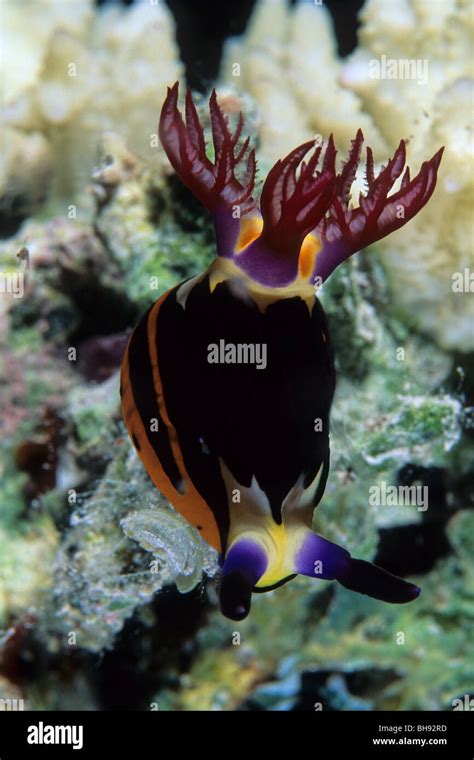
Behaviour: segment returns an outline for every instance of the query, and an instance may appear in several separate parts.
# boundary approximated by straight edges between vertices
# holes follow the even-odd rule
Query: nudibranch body
[[[372,153],[367,149],[366,175],[367,193],[360,196],[358,208],[351,208],[350,194],[359,161],[364,136],[358,131],[341,172],[336,171],[334,142],[331,135],[324,150],[310,141],[300,146],[273,167],[263,186],[258,210],[253,195],[256,169],[255,154],[241,138],[243,116],[232,133],[213,92],[209,101],[215,161],[207,156],[204,135],[190,91],[186,99],[186,122],[178,110],[178,84],[169,90],[161,114],[159,130],[161,142],[177,175],[211,213],[215,229],[217,256],[207,271],[169,290],[146,312],[132,335],[122,364],[121,387],[123,414],[133,443],[155,485],[221,555],[220,607],[224,615],[236,620],[248,615],[252,592],[272,590],[298,574],[337,581],[347,588],[394,604],[416,599],[420,589],[368,562],[352,558],[348,551],[312,532],[313,511],[323,496],[329,469],[329,415],[335,387],[333,351],[327,321],[315,292],[337,266],[355,252],[402,226],[424,206],[434,190],[442,149],[423,165],[413,180],[406,165],[403,139],[385,168],[375,177]],[[399,190],[387,195],[403,172]]]

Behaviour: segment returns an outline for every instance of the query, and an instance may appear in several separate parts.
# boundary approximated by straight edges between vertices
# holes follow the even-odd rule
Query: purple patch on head
[[[295,557],[294,568],[297,573],[326,580],[332,580],[344,573],[350,562],[350,555],[348,551],[312,532],[308,532],[306,535],[301,547]]]
[[[285,287],[294,281],[298,273],[298,257],[281,254],[276,255],[274,250],[268,247],[263,238],[259,238],[248,245],[242,252],[235,255],[234,260],[238,267],[256,282],[268,287]]]

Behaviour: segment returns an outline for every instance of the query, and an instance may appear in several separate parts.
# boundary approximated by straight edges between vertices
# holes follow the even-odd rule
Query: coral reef
[[[15,0],[5,2],[2,37],[7,47],[3,61],[9,64],[1,74],[4,81],[2,111],[4,124],[9,127],[9,140],[5,142],[6,168],[0,191],[1,209],[6,213],[14,203],[25,206],[23,218],[38,207],[38,187],[28,185],[31,165],[48,171],[48,181],[41,183],[41,175],[35,171],[35,181],[42,190],[42,198],[49,188],[52,206],[61,207],[80,201],[83,208],[90,206],[85,188],[100,153],[103,133],[110,129],[118,132],[131,148],[145,159],[148,165],[156,170],[162,165],[162,154],[154,137],[156,125],[156,103],[162,99],[167,84],[180,78],[183,72],[174,38],[174,23],[165,2],[139,2],[128,8],[110,4],[96,12],[92,0],[82,0],[66,5],[55,0],[29,0],[29,12],[40,20],[32,26],[24,23],[24,4]],[[26,151],[28,163],[14,161],[19,149]]]
[[[47,632],[66,635],[70,631],[75,632],[77,645],[87,650],[98,651],[112,646],[114,638],[137,607],[149,603],[154,594],[168,584],[175,583],[180,594],[192,590],[201,580],[203,572],[215,573],[215,559],[212,552],[160,497],[140,468],[124,439],[118,445],[115,441],[113,458],[98,486],[89,497],[81,496],[70,516],[71,527],[65,534],[54,564],[54,588],[43,621]],[[117,394],[117,376],[113,377],[116,399]],[[139,550],[138,544],[152,555]]]
[[[118,171],[112,194],[97,193],[97,210],[92,226],[63,219],[28,224],[17,238],[0,247],[2,261],[12,257],[26,235],[31,239],[32,285],[27,298],[9,304],[14,340],[3,359],[8,377],[23,370],[10,403],[12,415],[4,445],[7,506],[2,512],[4,626],[33,612],[37,619],[35,635],[49,658],[70,652],[65,642],[72,632],[79,652],[97,652],[113,647],[127,620],[150,607],[156,592],[173,583],[183,593],[217,573],[216,556],[182,518],[171,510],[151,484],[126,439],[119,415],[117,368],[121,353],[115,346],[117,337],[97,354],[81,351],[101,328],[107,334],[131,326],[138,310],[158,295],[148,288],[150,272],[159,273],[159,292],[184,274],[175,268],[175,247],[185,237],[174,212],[172,182],[157,188],[133,156],[134,171]],[[369,507],[369,486],[382,482],[399,483],[407,466],[414,470],[410,482],[421,482],[430,468],[467,475],[469,466],[469,443],[462,435],[462,398],[450,394],[446,385],[453,360],[394,320],[386,324],[383,317],[389,295],[381,266],[368,254],[340,269],[323,288],[324,305],[330,317],[339,362],[339,381],[332,425],[332,471],[322,510],[317,510],[315,528],[369,559],[382,550],[383,532],[415,527],[429,557],[421,611],[382,613],[374,601],[349,602],[350,592],[300,579],[287,588],[256,598],[253,617],[238,626],[241,644],[231,644],[235,626],[215,613],[198,634],[190,673],[172,676],[180,686],[162,687],[148,698],[162,709],[308,709],[309,699],[335,709],[402,707],[441,707],[468,687],[468,675],[458,662],[468,644],[461,618],[472,613],[467,562],[467,534],[460,526],[469,524],[469,513],[450,511],[443,501],[440,531],[446,528],[453,548],[447,557],[431,555],[426,523],[436,505],[422,515],[412,507]],[[30,498],[24,488],[35,472],[17,472],[13,458],[19,444],[45,430],[41,411],[46,403],[58,410],[63,432],[53,489]],[[186,234],[188,258],[180,257],[180,266],[192,274],[196,261],[210,260],[207,232],[198,225]],[[440,648],[422,648],[422,636],[451,623],[458,619],[457,633],[449,639],[449,655],[455,664],[446,677]],[[109,323],[91,322],[91,282],[100,313],[110,306]],[[29,696],[37,706],[53,706],[55,697],[42,690]],[[122,143],[116,140],[106,170],[121,166]],[[201,597],[200,608],[217,608],[212,584]],[[87,380],[89,356],[102,358],[104,374],[95,365],[95,380]],[[416,648],[393,644],[394,631],[404,631],[408,641],[420,641]],[[193,219],[192,204],[186,214],[181,205],[178,217],[187,228]],[[152,229],[146,213],[160,209],[160,227]],[[426,685],[436,678],[440,690],[427,698]],[[281,624],[282,610],[295,622],[287,632]],[[143,266],[140,283],[130,290],[130,279]],[[67,349],[77,346],[77,362],[67,360]],[[449,588],[455,577],[457,590],[449,602]],[[418,662],[424,662],[423,675],[416,676]],[[28,409],[16,420],[16,407]],[[94,177],[101,188],[105,177]],[[420,616],[426,623],[419,634]]]
[[[323,5],[316,7],[302,1],[292,7],[284,0],[262,0],[256,6],[247,31],[242,39],[232,38],[226,42],[221,73],[221,83],[232,89],[236,94],[249,93],[258,105],[257,130],[259,141],[259,159],[265,167],[290,151],[293,147],[319,134],[325,141],[332,131],[337,145],[348,145],[359,127],[369,134],[376,156],[387,148],[371,118],[364,114],[359,96],[344,88],[339,82],[342,64],[338,59],[329,11]]]
[[[184,273],[192,274],[209,255],[205,228],[197,223],[194,235],[186,236],[172,218],[173,198],[170,189],[159,197],[155,181],[117,136],[108,136],[109,160],[93,174],[97,210],[92,224],[58,217],[44,223],[28,221],[19,237],[0,245],[0,261],[14,270],[17,265],[15,255],[27,237],[31,264],[23,299],[3,301],[2,361],[6,382],[2,389],[10,412],[4,419],[5,498],[2,522],[2,546],[11,545],[2,572],[2,621],[39,604],[44,607],[44,626],[51,635],[75,630],[81,647],[97,651],[108,645],[138,604],[144,604],[165,583],[175,582],[183,593],[199,583],[203,570],[214,575],[216,563],[213,553],[163,501],[139,467],[119,421],[118,368],[131,326],[141,310]],[[40,445],[44,428],[42,410],[51,408],[63,419],[64,437],[51,479],[43,494],[29,448]],[[154,529],[161,530],[169,538],[152,549],[161,569],[151,570],[145,553],[126,534],[151,550],[145,539],[142,512],[135,516],[133,507],[138,503]],[[38,578],[42,578],[43,602],[34,596]],[[133,545],[143,561],[133,572]],[[163,222],[157,230],[152,220],[159,206]],[[183,246],[179,262],[175,262],[175,247],[182,236]],[[20,514],[32,509],[23,528],[18,525]],[[15,469],[21,447],[23,474]],[[29,565],[28,556],[36,558],[38,565]],[[24,570],[19,574],[13,570],[19,564]],[[27,490],[28,476],[34,481]]]
[[[410,162],[446,143],[440,187],[418,220],[339,269],[320,292],[336,348],[338,381],[331,433],[332,473],[313,527],[358,554],[419,583],[424,591],[416,604],[390,608],[327,583],[300,577],[281,589],[255,598],[251,617],[237,625],[219,615],[215,590],[216,556],[154,490],[126,437],[119,410],[118,368],[126,340],[139,315],[168,287],[203,270],[213,251],[211,224],[162,166],[162,149],[150,148],[149,137],[156,126],[161,89],[182,75],[165,4],[95,11],[89,2],[68,4],[43,1],[37,27],[22,24],[20,3],[7,3],[6,27],[17,31],[4,59],[10,61],[4,118],[8,127],[2,210],[15,224],[0,247],[1,273],[24,273],[24,297],[0,293],[1,494],[0,527],[0,697],[24,698],[31,709],[331,710],[452,709],[452,699],[472,692],[474,655],[470,631],[474,617],[472,456],[472,413],[464,397],[473,388],[467,351],[472,348],[472,296],[451,291],[451,274],[467,266],[472,168],[463,115],[471,86],[466,69],[470,19],[465,2],[427,4],[417,1],[398,3],[396,18],[382,3],[369,0],[364,9],[359,48],[346,63],[338,59],[326,10],[302,2],[292,9],[280,0],[260,2],[245,39],[228,43],[218,92],[229,114],[244,104],[263,167],[298,139],[331,132],[344,145],[361,125],[380,158],[402,136],[410,139]],[[429,58],[430,75],[426,89],[407,81],[369,82],[364,73],[368,60],[382,56]],[[371,505],[370,488],[384,484],[428,487],[429,508]],[[53,187],[57,215],[24,219],[43,204],[45,186]],[[77,64],[77,100],[61,67],[72,57]],[[75,197],[85,199],[76,217],[67,213]],[[27,246],[30,270],[16,256]],[[232,77],[231,63],[241,62],[241,77]],[[99,137],[104,157],[96,161]],[[147,24],[156,11],[160,25]]]
[[[472,100],[474,83],[468,52],[474,37],[474,22],[469,3],[464,0],[448,3],[428,3],[421,0],[405,0],[397,6],[396,13],[387,13],[387,4],[376,0],[368,0],[361,15],[360,44],[341,72],[341,81],[362,99],[364,109],[373,119],[386,141],[391,144],[402,134],[410,138],[410,153],[420,160],[428,148],[444,143],[446,150],[438,190],[432,204],[410,226],[380,244],[381,259],[389,274],[391,287],[396,304],[415,325],[435,337],[443,348],[470,351],[474,348],[474,308],[469,288],[459,292],[453,286],[453,276],[472,266],[472,248],[467,241],[473,238],[473,223],[470,207],[474,189],[474,154],[472,148],[472,126],[465,105]],[[368,74],[372,61],[379,61],[383,55],[388,60],[413,62],[425,76],[372,77]]]

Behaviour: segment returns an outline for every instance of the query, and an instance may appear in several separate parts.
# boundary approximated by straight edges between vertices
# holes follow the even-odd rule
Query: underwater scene
[[[281,711],[285,712],[474,711],[474,215],[473,90],[474,7],[470,0],[278,0],[94,2],[90,0],[2,0],[2,116],[0,212],[0,711]]]

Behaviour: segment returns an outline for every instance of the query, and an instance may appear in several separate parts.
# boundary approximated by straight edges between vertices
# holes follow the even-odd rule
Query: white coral
[[[472,201],[474,190],[474,156],[472,142],[472,115],[469,108],[473,101],[472,54],[474,18],[469,0],[452,0],[432,3],[425,0],[403,0],[390,10],[390,5],[380,0],[368,0],[363,10],[359,45],[342,72],[342,81],[360,95],[366,108],[392,150],[401,137],[409,138],[409,163],[415,170],[443,144],[445,149],[436,190],[426,207],[407,225],[378,244],[382,260],[389,274],[394,300],[421,329],[435,338],[444,349],[468,351],[474,349],[474,301],[470,292],[452,292],[453,275],[473,266],[473,226]],[[375,79],[368,76],[370,61],[384,56],[388,59],[427,61],[428,77],[424,83],[414,79]]]
[[[259,157],[270,163],[285,155],[298,144],[320,134],[325,140],[330,132],[334,132],[337,144],[345,151],[359,127],[369,133],[375,151],[383,151],[385,146],[372,119],[362,112],[360,96],[342,87],[339,80],[342,65],[337,56],[331,18],[326,8],[302,2],[291,8],[285,0],[260,0],[253,15],[246,35],[242,38],[229,40],[225,46],[221,82],[249,92],[254,98],[259,108]],[[240,76],[235,76],[237,69],[233,64],[240,64]]]
[[[55,197],[69,203],[75,192],[84,186],[98,157],[102,133],[109,130],[119,133],[130,148],[155,168],[164,162],[164,155],[155,138],[158,113],[168,85],[182,77],[183,69],[175,40],[173,19],[164,1],[137,3],[130,7],[108,6],[96,11],[91,0],[64,3],[60,0],[32,0],[28,5],[30,20],[25,14],[24,4],[14,0],[6,0],[2,36],[7,46],[8,71],[5,78],[2,107],[4,123],[28,133],[37,131],[48,140],[53,159]]]
[[[401,307],[421,330],[435,338],[444,349],[472,350],[474,346],[474,300],[471,293],[453,293],[452,275],[473,266],[472,242],[474,238],[472,203],[474,184],[471,108],[473,100],[472,57],[474,17],[470,0],[400,0],[394,4],[381,0],[367,0],[362,10],[358,49],[345,61],[338,60],[329,12],[322,6],[300,1],[293,8],[284,0],[259,0],[245,36],[226,43],[221,83],[252,94],[258,110],[259,157],[268,164],[288,153],[293,147],[319,133],[325,139],[333,131],[338,149],[343,152],[360,126],[379,163],[391,155],[402,137],[408,141],[408,162],[414,172],[442,145],[446,147],[439,174],[438,186],[427,207],[404,227],[376,245],[389,274],[395,306]],[[420,69],[414,78],[374,78],[371,74],[372,61],[381,61],[384,55],[386,60],[414,62]]]

